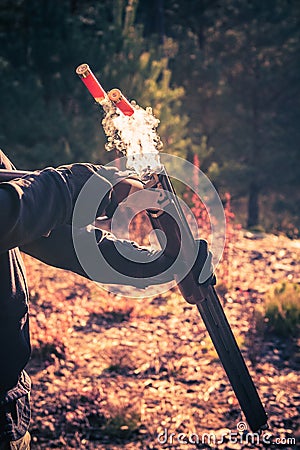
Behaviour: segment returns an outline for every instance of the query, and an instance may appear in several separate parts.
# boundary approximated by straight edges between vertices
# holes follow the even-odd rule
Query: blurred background
[[[164,143],[164,151],[198,162],[201,168],[213,181],[223,199],[230,197],[235,216],[243,226],[255,231],[283,232],[292,237],[300,237],[299,191],[300,116],[299,105],[300,79],[300,3],[296,0],[276,0],[272,1],[250,0],[157,0],[150,2],[139,0],[2,0],[0,4],[0,145],[19,169],[31,169],[77,161],[106,162],[113,156],[104,151],[105,137],[102,130],[99,109],[75,74],[75,69],[80,63],[87,62],[106,89],[119,87],[129,99],[135,99],[142,107],[151,106],[161,123],[158,131]]]

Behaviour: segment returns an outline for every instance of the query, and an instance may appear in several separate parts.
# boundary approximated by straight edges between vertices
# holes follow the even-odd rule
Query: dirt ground
[[[186,303],[175,288],[163,295],[144,299],[128,299],[117,297],[102,290],[93,283],[71,273],[50,267],[25,256],[31,296],[31,329],[33,352],[28,369],[33,381],[32,404],[32,449],[191,449],[300,448],[299,423],[299,375],[300,359],[299,342],[263,335],[255,331],[254,308],[263,301],[264,292],[274,283],[285,280],[300,282],[299,266],[300,242],[272,235],[255,235],[239,230],[230,244],[227,256],[226,269],[218,280],[217,288],[227,316],[269,417],[269,428],[259,436],[249,432],[238,403],[215,352],[196,307]]]

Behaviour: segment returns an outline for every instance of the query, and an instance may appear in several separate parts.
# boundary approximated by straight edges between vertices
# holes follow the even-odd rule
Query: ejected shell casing
[[[89,64],[84,63],[84,64],[79,65],[76,70],[76,74],[80,77],[82,81],[85,85],[95,100],[96,102],[101,103],[102,99],[103,101],[107,95],[105,91],[96,78],[88,65]]]
[[[134,111],[134,109],[130,103],[124,96],[120,90],[115,88],[108,92],[108,96],[111,101],[121,110],[124,115],[129,116],[133,115]]]

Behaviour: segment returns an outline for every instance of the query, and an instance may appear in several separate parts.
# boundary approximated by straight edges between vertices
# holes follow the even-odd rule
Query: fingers
[[[115,185],[113,189],[114,191],[117,202],[120,203],[125,200],[128,196],[135,192],[139,191],[143,189],[143,185],[142,182],[137,179],[125,178]]]
[[[198,283],[203,286],[214,285],[216,284],[216,278],[213,272],[214,270],[212,259],[212,253],[208,250],[208,246],[207,241],[203,240],[197,240],[198,246],[198,254],[194,268],[197,275]]]
[[[105,213],[108,218],[112,218],[113,215],[118,206],[119,202],[118,201],[115,193],[113,189],[111,192],[110,199],[110,201],[108,205],[107,205],[105,209]],[[99,213],[98,215],[100,215]]]

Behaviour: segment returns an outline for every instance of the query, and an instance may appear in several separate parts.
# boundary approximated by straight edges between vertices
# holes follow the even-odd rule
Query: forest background
[[[0,146],[20,169],[34,169],[77,161],[107,162],[111,157],[104,149],[105,139],[100,122],[99,110],[76,77],[75,69],[80,63],[87,62],[106,89],[119,87],[129,99],[135,99],[142,107],[151,106],[161,122],[159,129],[165,151],[192,160],[197,155],[202,169],[214,183],[223,199],[230,192],[234,214],[244,227],[284,233],[291,237],[300,237],[299,192],[300,115],[299,106],[300,78],[300,3],[296,0],[190,0],[156,0],[152,2],[133,0],[2,0],[0,4]]]

